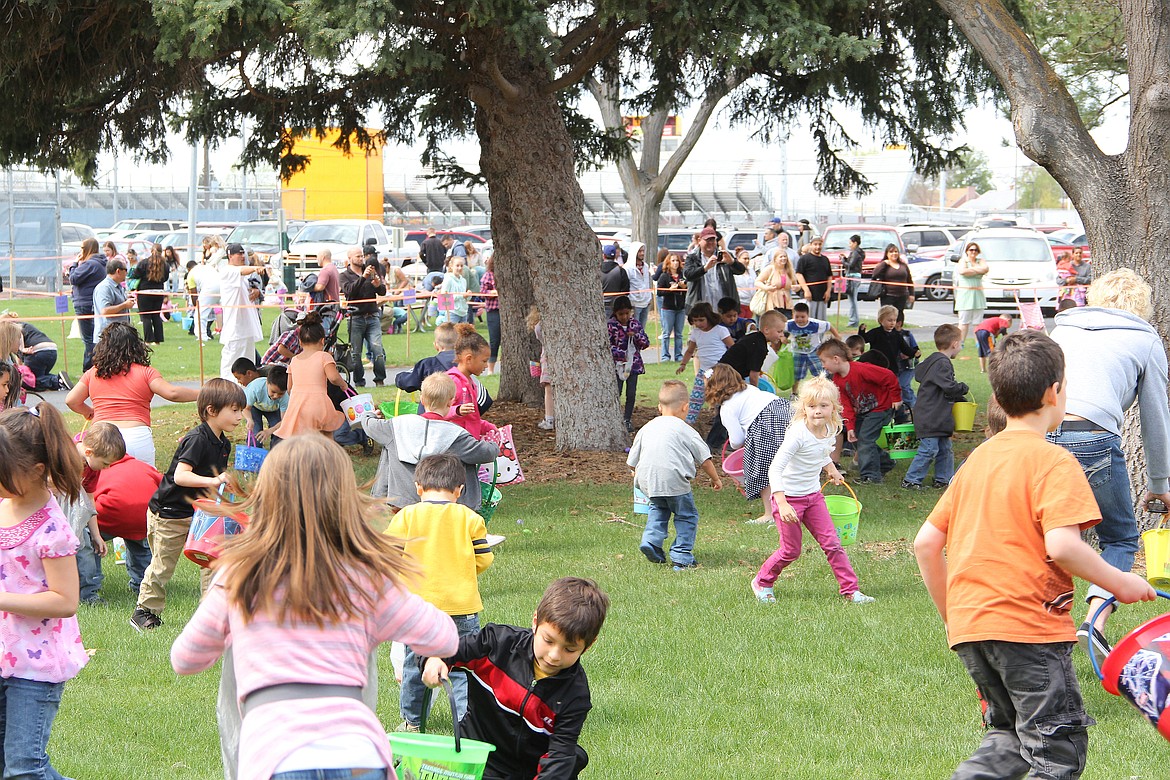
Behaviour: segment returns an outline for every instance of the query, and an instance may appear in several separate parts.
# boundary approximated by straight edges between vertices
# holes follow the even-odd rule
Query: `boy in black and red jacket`
[[[588,680],[578,658],[596,641],[608,608],[608,598],[592,580],[568,577],[554,581],[545,591],[534,616],[532,630],[488,623],[477,634],[461,637],[457,653],[448,659],[430,658],[424,663],[423,682],[434,688],[448,675],[449,668],[465,669],[469,677],[467,713],[460,724],[466,737],[494,744],[483,775],[483,780],[507,780],[518,777],[540,780],[573,780],[587,766],[589,756],[577,742],[591,705]]]
[[[888,369],[867,363],[851,362],[848,348],[845,343],[837,339],[829,339],[820,345],[816,352],[825,370],[839,390],[846,435],[849,441],[857,443],[860,483],[882,483],[885,474],[893,468],[893,460],[876,443],[883,427],[891,422],[894,410],[901,406],[901,389],[896,375]]]

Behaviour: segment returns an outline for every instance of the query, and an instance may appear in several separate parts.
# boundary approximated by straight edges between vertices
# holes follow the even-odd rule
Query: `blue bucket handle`
[[[1091,665],[1096,675],[1100,680],[1104,679],[1101,667],[1097,660],[1093,642],[1091,640],[1088,644],[1088,652]],[[1116,597],[1110,596],[1104,603],[1093,612],[1089,619],[1089,624],[1091,628],[1096,624],[1096,620],[1106,608],[1111,606],[1117,602]],[[1155,592],[1160,598],[1170,599],[1170,593],[1156,588]]]

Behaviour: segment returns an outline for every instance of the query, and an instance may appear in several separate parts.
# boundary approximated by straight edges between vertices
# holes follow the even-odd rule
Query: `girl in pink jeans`
[[[820,489],[821,471],[825,471],[834,484],[839,485],[844,480],[830,457],[843,424],[838,390],[831,380],[819,375],[801,383],[791,425],[769,469],[768,484],[772,489],[770,506],[780,537],[780,548],[766,560],[751,583],[751,589],[761,603],[775,603],[773,585],[781,571],[801,555],[802,523],[822,548],[839,583],[841,595],[854,603],[870,603],[876,600],[859,591],[857,577],[839,539]]]

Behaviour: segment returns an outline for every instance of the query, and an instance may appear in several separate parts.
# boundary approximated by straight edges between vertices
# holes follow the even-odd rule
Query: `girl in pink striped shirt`
[[[352,780],[380,780],[393,775],[391,753],[384,729],[373,710],[361,699],[371,653],[381,642],[400,641],[422,656],[449,656],[457,648],[457,632],[451,618],[404,588],[401,579],[417,570],[405,554],[403,541],[377,533],[370,524],[377,510],[374,500],[359,492],[348,455],[330,439],[309,434],[290,438],[267,458],[250,495],[240,505],[223,505],[221,511],[250,516],[247,531],[230,540],[205,599],[172,648],[171,663],[178,674],[192,674],[210,668],[230,644],[241,716],[238,779],[273,780],[306,776]]]

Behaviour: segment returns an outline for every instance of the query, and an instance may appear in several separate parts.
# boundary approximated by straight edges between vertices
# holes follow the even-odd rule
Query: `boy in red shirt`
[[[894,410],[901,406],[901,389],[896,375],[888,369],[875,365],[851,361],[848,347],[840,339],[830,339],[821,344],[816,352],[825,370],[839,390],[847,440],[857,443],[860,483],[881,483],[894,464],[889,455],[876,444],[883,427],[891,422]]]
[[[981,373],[987,373],[988,358],[991,353],[995,340],[1002,332],[1006,333],[1012,323],[1012,317],[1009,313],[988,318],[981,322],[975,329],[975,335],[977,342]]]
[[[125,542],[126,552],[125,558],[130,589],[137,595],[144,572],[151,562],[152,554],[146,539],[146,520],[147,506],[162,480],[162,474],[153,467],[126,454],[125,443],[119,430],[111,423],[94,423],[87,431],[79,447],[85,459],[83,487],[92,497],[102,538],[109,540],[119,536]]]
[[[1070,611],[1074,598],[1073,574],[1105,588],[1124,603],[1155,599],[1154,589],[1139,576],[1112,567],[1081,539],[1081,531],[1099,522],[1101,514],[1081,467],[1070,453],[1044,439],[1064,420],[1067,390],[1064,355],[1059,345],[1042,332],[1027,330],[1006,337],[991,359],[990,382],[1007,420],[1005,428],[973,451],[918,533],[914,548],[923,581],[945,625],[948,641],[975,682],[984,702],[986,733],[978,750],[954,772],[953,779],[1022,777],[1079,778],[1085,767],[1089,727],[1094,721],[1086,713],[1071,658],[1076,637]]]

